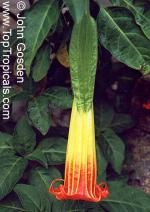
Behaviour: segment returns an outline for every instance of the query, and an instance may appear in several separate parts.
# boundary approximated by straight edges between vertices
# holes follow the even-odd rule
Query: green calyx
[[[89,14],[85,14],[82,18],[80,22],[75,24],[73,30],[71,39],[69,55],[71,72],[71,78],[74,95],[76,101],[77,107],[78,110],[82,110],[86,111],[90,110],[92,106],[94,89],[96,71],[97,63],[98,52],[97,35],[97,27],[95,21]]]

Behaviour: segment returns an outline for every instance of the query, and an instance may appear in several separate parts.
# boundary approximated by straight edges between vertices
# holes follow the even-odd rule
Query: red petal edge
[[[102,198],[107,198],[109,194],[108,187],[107,183],[103,182],[102,181],[99,185],[101,189],[102,194]]]
[[[61,181],[64,182],[64,180],[59,178],[54,180],[53,180],[50,186],[49,191],[52,194],[59,200],[65,200],[69,199],[76,200],[83,200],[87,201],[96,202],[100,201],[100,200],[108,197],[109,193],[108,189],[108,185],[104,182],[102,182],[98,185],[96,185],[96,197],[92,197],[85,195],[76,194],[70,195],[64,190],[64,185],[61,185],[56,188],[53,188],[53,185],[56,183]]]

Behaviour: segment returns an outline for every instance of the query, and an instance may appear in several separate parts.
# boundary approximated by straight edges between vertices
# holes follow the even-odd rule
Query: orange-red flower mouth
[[[73,200],[82,200],[94,202],[97,202],[104,198],[107,198],[109,194],[108,189],[108,188],[107,184],[102,182],[98,185],[95,185],[95,195],[90,196],[89,194],[77,193],[69,194],[67,191],[67,187],[66,189],[64,185],[61,185],[58,187],[54,189],[53,187],[55,183],[60,182],[60,181],[65,182],[63,181],[65,180],[57,178],[59,179],[54,180],[51,185],[49,189],[49,192],[56,196],[57,199],[60,200],[64,200],[68,199]]]
[[[78,111],[74,101],[72,112],[69,133],[67,151],[66,159],[65,172],[65,180],[57,179],[53,181],[51,185],[49,190],[52,194],[56,196],[56,198],[60,200],[63,199],[68,199],[81,200],[97,202],[101,200],[102,198],[106,198],[109,194],[108,187],[104,182],[99,185],[96,183],[97,173],[96,155],[95,142],[94,118],[93,108],[87,112],[82,111]],[[53,185],[60,180],[64,183],[53,189]]]

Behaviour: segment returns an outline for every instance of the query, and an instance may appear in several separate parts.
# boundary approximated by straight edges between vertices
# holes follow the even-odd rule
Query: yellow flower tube
[[[94,118],[93,107],[88,112],[82,111],[78,111],[75,101],[74,101],[72,110],[70,126],[69,133],[67,151],[65,171],[65,175],[64,184],[55,189],[53,188],[53,184],[58,181],[64,181],[61,179],[54,180],[50,187],[49,191],[56,196],[57,199],[66,199],[83,200],[97,202],[101,200],[102,198],[106,198],[109,194],[107,186],[104,182],[99,185],[96,183],[97,173],[96,157],[95,140]]]

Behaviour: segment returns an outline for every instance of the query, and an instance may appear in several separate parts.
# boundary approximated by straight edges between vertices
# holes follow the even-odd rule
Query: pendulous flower
[[[94,121],[93,102],[94,87],[98,56],[98,47],[97,26],[95,20],[91,17],[89,9],[89,1],[85,1],[86,5],[84,14],[81,19],[77,21],[74,25],[71,38],[69,49],[69,58],[71,78],[72,88],[73,88],[74,100],[73,104],[70,124],[67,149],[65,168],[65,175],[64,179],[57,179],[52,182],[49,190],[57,199],[62,200],[68,199],[77,200],[83,200],[88,201],[97,202],[104,198],[107,198],[108,194],[109,194],[107,184],[102,182],[98,186],[97,181],[97,169],[96,158],[95,135]],[[58,182],[62,182],[59,186],[55,187],[54,184]]]
[[[94,118],[93,107],[87,112],[82,110],[78,111],[75,101],[74,101],[72,110],[70,126],[69,133],[67,150],[65,170],[65,180],[57,179],[53,181],[49,189],[50,193],[56,196],[57,199],[62,200],[66,199],[79,200],[83,200],[88,201],[97,202],[104,198],[105,198],[109,195],[107,184],[102,182],[99,185],[96,183],[97,173],[95,139]],[[56,182],[61,181],[64,183],[60,185],[56,188],[53,187]]]

